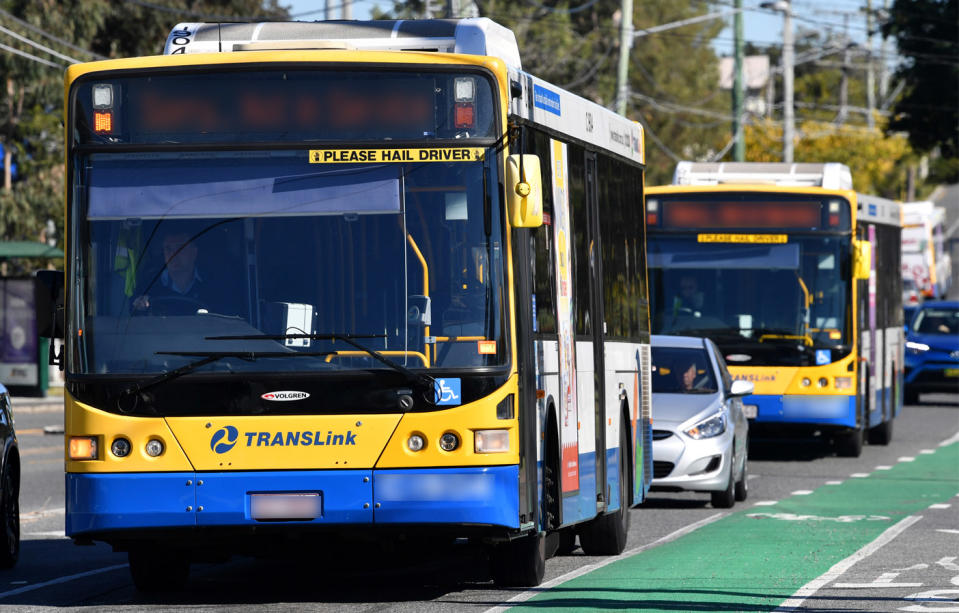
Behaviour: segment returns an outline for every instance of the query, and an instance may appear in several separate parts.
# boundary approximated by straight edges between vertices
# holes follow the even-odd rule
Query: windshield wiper
[[[793,330],[783,329],[768,329],[763,328],[759,329],[754,329],[753,332],[758,335],[758,342],[775,341],[800,341],[807,346],[812,347],[814,343],[809,335]]]
[[[282,334],[280,335],[232,335],[205,337],[205,340],[271,340],[275,341],[300,339],[342,341],[361,351],[366,353],[376,360],[390,368],[404,375],[409,382],[416,383],[433,388],[435,384],[433,377],[422,373],[417,373],[392,360],[379,352],[355,341],[356,338],[385,338],[386,335],[322,334]]]
[[[281,352],[226,351],[222,352],[204,351],[157,351],[154,355],[170,355],[190,357],[200,357],[200,359],[157,376],[141,384],[137,383],[130,386],[122,391],[118,400],[118,408],[123,409],[119,404],[123,398],[131,396],[135,399],[138,394],[148,389],[190,373],[201,367],[225,358],[237,358],[249,361],[254,361],[260,358],[311,356],[316,357],[322,357],[335,354],[335,351],[321,352],[297,352],[293,351]],[[134,399],[134,408],[137,403]]]

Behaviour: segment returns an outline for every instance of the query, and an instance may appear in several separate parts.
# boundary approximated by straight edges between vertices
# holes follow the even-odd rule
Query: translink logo
[[[355,446],[357,434],[349,430],[344,433],[335,433],[331,431],[292,431],[262,432],[245,432],[242,436],[245,440],[245,447],[302,446]],[[218,454],[229,452],[241,438],[236,428],[232,426],[225,426],[214,433],[211,439],[211,449]]]

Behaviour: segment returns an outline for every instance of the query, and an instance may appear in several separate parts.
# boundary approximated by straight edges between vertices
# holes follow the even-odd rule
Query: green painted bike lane
[[[811,494],[784,499],[771,506],[748,506],[681,538],[612,563],[558,585],[514,607],[510,611],[553,609],[574,610],[618,609],[641,611],[772,611],[805,585],[873,540],[902,519],[959,494],[959,443],[952,443],[908,462],[900,462],[888,470],[878,470],[864,478],[851,478],[837,485],[824,485]],[[632,522],[633,529],[642,529],[641,522]]]

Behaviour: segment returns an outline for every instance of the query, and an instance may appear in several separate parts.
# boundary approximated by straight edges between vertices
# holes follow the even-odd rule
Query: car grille
[[[653,461],[653,474],[654,478],[663,478],[668,476],[672,471],[675,465],[671,462],[661,461]]]

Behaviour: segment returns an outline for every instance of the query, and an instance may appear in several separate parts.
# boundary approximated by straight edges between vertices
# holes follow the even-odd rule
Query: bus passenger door
[[[595,444],[596,506],[597,513],[604,510],[609,501],[607,489],[607,464],[605,390],[605,365],[604,356],[605,318],[603,301],[601,245],[599,243],[600,231],[597,196],[598,191],[596,154],[586,151],[585,167],[586,187],[586,202],[588,214],[589,260],[589,286],[591,309],[594,319],[592,329],[594,393],[593,400]]]

